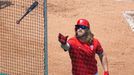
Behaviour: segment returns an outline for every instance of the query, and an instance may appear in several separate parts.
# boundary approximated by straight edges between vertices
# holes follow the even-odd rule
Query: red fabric
[[[109,72],[108,71],[104,71],[104,75],[109,75]]]
[[[77,25],[80,25],[87,26],[89,29],[90,27],[88,20],[84,19],[80,19],[77,21]]]
[[[98,40],[94,38],[93,43],[93,45],[92,46],[86,43],[81,42],[75,37],[71,38],[68,40],[68,44],[69,42],[71,49],[70,47],[69,54],[71,59],[72,67],[72,71],[73,75],[95,75],[97,71],[97,62],[95,58],[95,53],[102,53],[103,51],[103,50]]]

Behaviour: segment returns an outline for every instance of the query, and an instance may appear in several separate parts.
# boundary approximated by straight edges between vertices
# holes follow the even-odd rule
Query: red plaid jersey
[[[95,75],[97,72],[97,62],[95,58],[95,53],[96,53],[98,54],[103,52],[103,49],[100,44],[98,40],[94,38],[93,41],[92,45],[88,44],[89,43],[84,43],[80,41],[75,37],[73,37],[69,39],[68,42],[70,45],[69,55],[70,55],[72,66],[72,74],[75,75]]]

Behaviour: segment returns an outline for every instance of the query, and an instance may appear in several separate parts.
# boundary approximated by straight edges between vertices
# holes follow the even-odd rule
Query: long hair
[[[85,35],[86,37],[85,41],[89,43],[89,44],[93,44],[92,43],[94,36],[94,34],[92,33],[90,29],[88,29],[85,34],[87,35]]]
[[[79,39],[84,38],[83,41],[88,43],[91,44],[92,44],[93,38],[94,38],[94,34],[92,33],[90,29],[86,30],[85,34],[82,36],[80,38],[76,32],[75,36]]]

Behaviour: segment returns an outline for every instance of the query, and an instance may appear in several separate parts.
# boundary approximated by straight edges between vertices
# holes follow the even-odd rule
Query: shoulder
[[[94,42],[93,40],[94,44],[95,48],[96,46],[96,53],[100,55],[101,54],[103,53],[103,49],[98,39],[94,38]]]
[[[76,41],[78,39],[76,37],[72,37],[67,40],[69,41]]]
[[[99,40],[97,38],[93,38],[93,43],[96,44],[100,44]]]
[[[69,38],[67,42],[70,44],[75,44],[77,42],[77,38],[76,37],[73,37]]]
[[[99,42],[97,38],[93,38],[94,43],[95,42]]]

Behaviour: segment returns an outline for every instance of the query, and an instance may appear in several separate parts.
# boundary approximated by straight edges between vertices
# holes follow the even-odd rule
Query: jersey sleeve
[[[96,53],[99,54],[103,53],[103,49],[99,41],[97,40],[96,39],[97,46]]]
[[[75,40],[71,38],[72,39],[70,39],[66,42],[70,45],[70,49],[72,49],[75,44]]]

